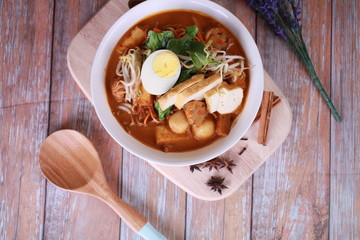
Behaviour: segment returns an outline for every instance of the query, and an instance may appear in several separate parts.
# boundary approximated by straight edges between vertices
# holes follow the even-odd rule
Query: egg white
[[[141,79],[144,89],[148,92],[153,95],[160,95],[165,93],[173,87],[179,77],[181,70],[181,68],[180,59],[177,66],[176,74],[172,77],[168,78],[162,78],[158,76],[155,72],[153,68],[153,62],[155,57],[160,53],[165,52],[169,52],[173,54],[175,54],[171,51],[167,50],[158,50],[149,55],[143,64],[141,71]]]

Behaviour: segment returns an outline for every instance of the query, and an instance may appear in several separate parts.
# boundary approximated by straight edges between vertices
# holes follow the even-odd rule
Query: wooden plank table
[[[145,162],[122,150],[108,135],[101,125],[92,106],[71,78],[66,66],[66,51],[71,40],[81,28],[104,4],[107,0],[62,0],[6,1],[0,1],[0,55],[2,59],[0,66],[0,137],[0,239],[139,239],[117,217],[114,213],[98,200],[84,196],[67,193],[54,187],[43,179],[37,164],[40,144],[48,134],[62,128],[71,128],[82,132],[92,140],[100,153],[106,176],[113,190],[148,218],[154,226],[171,239],[360,239],[360,233],[360,109],[360,83],[357,78],[360,74],[360,2],[335,0],[303,1],[302,5],[304,36],[316,69],[325,87],[332,97],[344,120],[340,125],[334,120],[311,82],[307,73],[296,57],[246,5],[244,0],[220,0],[216,1],[233,12],[245,24],[257,41],[264,62],[264,66],[288,99],[293,110],[293,127],[289,137],[278,151],[236,192],[228,198],[214,202],[206,202],[191,197],[175,186]],[[119,4],[126,8],[126,0],[119,0]]]

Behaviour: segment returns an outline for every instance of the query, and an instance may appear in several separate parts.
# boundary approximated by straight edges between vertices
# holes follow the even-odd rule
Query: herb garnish
[[[167,44],[170,39],[174,38],[174,35],[172,31],[164,31],[161,33],[157,33],[149,29],[145,45],[150,48],[152,52],[156,51],[157,50],[166,48]]]
[[[146,46],[153,52],[160,49],[167,49],[177,54],[190,57],[193,67],[189,68],[182,67],[181,72],[176,84],[178,84],[188,79],[195,74],[203,72],[205,67],[209,64],[216,66],[221,63],[217,61],[213,61],[210,53],[207,49],[205,43],[199,41],[195,41],[195,37],[199,30],[199,28],[195,25],[191,25],[193,26],[186,27],[186,32],[184,36],[180,39],[176,39],[172,31],[164,31],[159,33],[149,30],[146,42]]]
[[[156,110],[158,114],[159,119],[161,120],[165,120],[166,118],[170,113],[173,106],[174,105],[172,105],[166,109],[167,110],[162,111],[159,105],[159,103],[157,100],[154,106],[154,107]]]

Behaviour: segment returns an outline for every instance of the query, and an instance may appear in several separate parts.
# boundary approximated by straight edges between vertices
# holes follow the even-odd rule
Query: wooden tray
[[[210,173],[206,168],[199,172],[190,173],[189,167],[172,167],[159,165],[151,163],[149,164],[175,184],[194,197],[205,200],[217,200],[222,199],[230,195],[240,187],[266,160],[283,142],[286,138],[291,128],[292,116],[289,104],[283,94],[274,83],[269,75],[265,71],[265,89],[273,91],[281,98],[281,102],[272,111],[268,137],[267,146],[258,145],[257,141],[258,123],[254,123],[244,137],[249,140],[238,142],[234,147],[224,154],[224,157],[232,159],[237,165],[233,170],[233,175],[225,169],[221,169],[219,173],[214,170]],[[68,66],[74,79],[88,99],[92,102],[90,86],[90,75],[92,62],[99,44],[106,32],[111,26],[122,14],[128,10],[127,1],[119,0],[111,0],[90,20],[74,38],[69,47],[67,55]],[[229,188],[224,190],[222,196],[216,192],[210,191],[209,187],[204,184],[212,175],[217,175],[225,177],[225,183]],[[239,152],[246,147],[246,151],[239,157]]]

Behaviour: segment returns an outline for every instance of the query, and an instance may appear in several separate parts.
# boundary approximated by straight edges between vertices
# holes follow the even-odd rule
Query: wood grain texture
[[[50,83],[48,79],[50,72],[50,64],[52,33],[53,7],[53,2],[49,0],[36,0],[28,3],[21,1],[0,1],[1,8],[0,23],[1,36],[0,41],[0,50],[1,62],[0,75],[2,80],[0,83],[0,107],[8,107],[21,104],[43,102],[48,101],[49,91],[41,91],[42,89],[47,90]]]
[[[319,94],[311,82],[308,74],[296,55],[277,37],[276,38],[262,19],[258,19],[257,32],[257,42],[264,61],[264,65],[289,100],[293,110],[293,120],[292,131],[289,137],[278,151],[254,174],[253,183],[253,192],[252,239],[327,239],[329,228],[329,188],[330,138],[329,129],[330,117],[329,112]],[[303,33],[306,43],[309,47],[309,52],[320,78],[324,84],[325,89],[329,91],[330,77],[331,13],[331,1],[302,1],[302,15]]]
[[[289,100],[293,110],[293,123],[291,135],[282,146],[253,177],[253,186],[250,180],[231,196],[213,204],[187,197],[184,192],[168,181],[143,161],[124,153],[126,164],[122,169],[122,150],[107,134],[100,124],[90,103],[84,98],[68,72],[65,59],[66,50],[75,34],[107,0],[75,1],[44,0],[24,1],[0,1],[0,127],[0,239],[131,239],[135,236],[120,223],[118,218],[103,202],[81,195],[69,194],[46,183],[37,166],[37,156],[40,145],[48,133],[63,128],[73,128],[80,131],[90,138],[99,152],[107,179],[112,189],[131,201],[133,206],[140,210],[170,239],[216,239],[307,239],[356,239],[360,239],[359,212],[360,183],[359,176],[360,137],[359,114],[359,60],[360,38],[358,1],[325,0],[317,1],[304,0],[303,7],[304,36],[316,69],[344,119],[341,125],[335,122],[310,81],[307,73],[296,57],[268,28],[259,18],[256,23],[244,0],[218,0],[217,2],[234,12],[257,38],[265,67]],[[52,84],[52,101],[50,110],[48,101],[50,84]],[[51,124],[48,123],[48,113],[51,109]],[[56,32],[52,49],[52,31]],[[126,0],[118,0],[122,6],[126,5]],[[57,14],[53,23],[54,4]]]
[[[0,239],[26,239],[30,235],[34,238],[40,239],[42,235],[42,227],[44,212],[45,190],[45,182],[41,175],[37,163],[37,157],[40,144],[46,135],[48,124],[48,111],[49,85],[48,76],[50,76],[53,2],[44,0],[38,0],[27,3],[20,1],[0,1],[0,54],[1,58],[0,69],[0,139]]]
[[[251,220],[252,198],[252,178],[249,178],[246,182],[242,184],[240,188],[233,194],[229,197],[224,200],[224,219],[222,223],[224,227],[223,234],[223,239],[242,239],[247,240],[251,239]]]
[[[52,82],[50,116],[49,128],[51,132],[64,128],[68,128],[78,130],[88,137],[92,141],[99,152],[105,174],[110,186],[115,193],[119,193],[120,189],[119,180],[121,169],[122,150],[104,131],[90,103],[85,99],[72,79],[67,69],[66,60],[66,52],[71,40],[83,25],[98,11],[105,1],[94,1],[90,2],[80,1],[56,1],[54,33],[52,73]],[[119,235],[120,220],[115,213],[99,200],[80,195],[71,194],[55,188],[52,184],[47,184],[47,191],[46,212],[44,226],[44,238],[49,239],[99,239],[103,238],[108,239],[117,239]]]
[[[186,200],[184,192],[163,176],[143,160],[136,157],[128,152],[124,148],[123,163],[122,188],[122,198],[146,217],[155,228],[169,239],[184,239],[185,219]],[[142,239],[136,235],[125,225],[121,223],[121,232],[120,239]]]
[[[76,85],[71,79],[71,75],[67,69],[66,54],[71,41],[76,34],[90,19],[107,1],[105,0],[95,0],[90,2],[78,0],[73,1],[69,0],[63,1],[56,1],[54,29],[54,41],[53,46],[54,58],[52,66],[53,67],[52,76],[52,86],[51,101],[59,100],[84,98]]]
[[[359,79],[360,73],[360,1],[333,1],[333,11],[332,22],[333,26],[332,41],[332,96],[334,100],[340,108],[344,121],[340,124],[332,119],[331,124],[331,172],[330,215],[330,239],[360,239],[360,133],[360,83]]]
[[[37,157],[42,140],[46,137],[48,103],[37,104],[25,104],[20,106],[8,108],[0,108],[0,122],[1,124],[0,135],[2,139],[0,145],[1,152],[0,157],[0,239],[26,239],[29,232],[35,238],[41,238],[42,234],[42,227],[44,212],[45,190],[45,181],[42,176],[37,164],[38,160]]]
[[[202,201],[188,195],[187,202],[186,227],[186,239],[251,239],[251,209],[252,201],[251,196],[252,192],[251,177],[233,194],[224,200],[208,202],[210,201]]]

